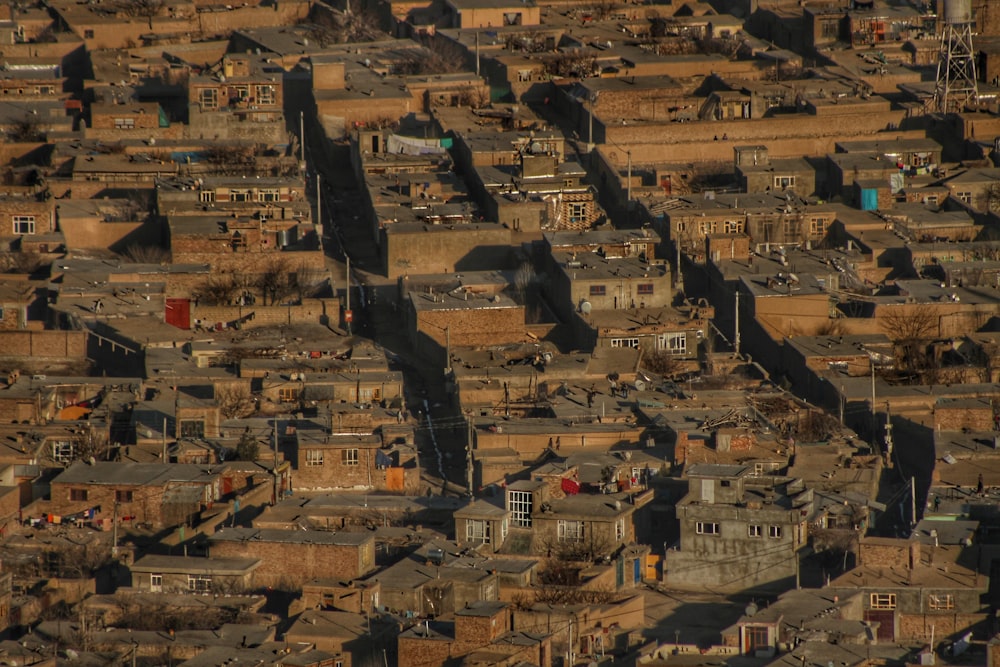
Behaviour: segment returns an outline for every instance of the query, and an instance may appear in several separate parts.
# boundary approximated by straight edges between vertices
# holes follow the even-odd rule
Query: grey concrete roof
[[[207,558],[151,554],[138,559],[130,568],[132,572],[175,573],[193,573],[227,575],[237,575],[252,571],[260,565],[261,560],[250,558]]]
[[[374,541],[373,536],[367,533],[358,533],[304,530],[263,529],[235,527],[223,529],[211,536],[209,541],[270,542],[277,542],[293,544],[309,544],[343,546],[359,546]]]

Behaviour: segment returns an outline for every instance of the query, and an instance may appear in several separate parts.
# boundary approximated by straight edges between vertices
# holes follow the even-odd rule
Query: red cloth
[[[580,489],[580,484],[572,479],[563,478],[561,481],[561,487],[562,491],[568,495],[575,495],[579,493]]]

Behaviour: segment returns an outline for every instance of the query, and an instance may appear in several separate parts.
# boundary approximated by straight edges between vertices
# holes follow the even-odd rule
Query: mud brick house
[[[478,499],[454,513],[455,531],[456,541],[461,545],[486,545],[487,552],[495,552],[500,550],[509,532],[509,512],[504,508],[493,504],[486,500]]]
[[[315,430],[297,429],[295,451],[295,484],[297,488],[306,489],[357,488],[384,490],[399,492],[415,490],[419,482],[415,447],[387,445],[380,434],[330,434]]]
[[[575,494],[542,502],[532,511],[532,543],[535,552],[573,560],[584,554],[591,559],[609,556],[621,547],[635,540],[633,516],[637,508],[627,496]]]
[[[311,645],[316,649],[335,656],[335,661],[344,667],[367,664],[373,661],[388,659],[383,654],[386,643],[392,642],[395,636],[396,626],[369,617],[366,610],[365,614],[334,610],[307,610],[300,614],[284,635],[283,640],[291,644]]]
[[[313,406],[322,405],[335,408],[342,403],[378,404],[395,402],[403,398],[403,377],[401,372],[356,367],[355,371],[325,372],[318,370],[314,372],[290,372],[270,373],[267,378],[262,378],[260,389],[262,397],[268,401],[285,406],[292,404]],[[284,365],[290,368],[300,367],[297,361]]]
[[[45,200],[30,192],[23,192],[7,192],[0,195],[0,242],[15,244],[26,236],[46,234],[56,231],[56,208],[54,200]]]
[[[152,593],[195,592],[231,593],[254,590],[253,572],[260,564],[260,560],[250,558],[244,559],[204,558],[150,554],[142,557],[130,566],[133,589]]]
[[[327,578],[319,578],[306,583],[302,587],[302,598],[303,606],[308,609],[316,609],[333,610],[358,614],[366,614],[379,607],[379,597],[380,587],[377,582],[345,581]]]
[[[402,613],[408,612],[423,617],[435,617],[450,613],[477,601],[497,601],[499,593],[498,575],[489,560],[472,561],[462,557],[462,549],[455,543],[442,540],[433,540],[426,543],[397,563],[388,567],[366,580],[381,585],[380,602],[391,610]]]
[[[676,507],[680,530],[679,548],[667,552],[664,578],[670,585],[696,589],[706,586],[714,590],[750,590],[782,588],[796,576],[798,553],[808,542],[808,524],[813,511],[812,498],[802,489],[768,479],[758,484],[748,479],[753,469],[747,466],[700,464],[688,468],[689,491]],[[736,553],[746,555],[736,560],[731,556]]]
[[[829,589],[844,596],[856,593],[862,594],[863,618],[873,624],[878,623],[876,634],[879,642],[910,641],[928,641],[931,636],[954,636],[981,628],[987,617],[987,609],[983,600],[989,585],[988,577],[979,570],[990,557],[989,548],[978,545],[925,544],[916,539],[903,539],[866,537],[860,541],[857,567],[830,582]]]
[[[93,509],[95,519],[124,518],[159,529],[176,526],[190,520],[221,497],[221,467],[183,464],[151,463],[75,462],[51,481],[51,500],[45,504],[44,511],[54,515],[69,515]]]
[[[577,338],[579,349],[632,347],[640,348],[647,353],[656,352],[664,353],[677,360],[698,360],[701,342],[709,330],[710,321],[714,314],[714,309],[703,300],[698,304],[686,304],[677,307],[667,306],[656,308],[621,310],[591,310],[589,314],[578,313],[574,321],[578,331]]]
[[[188,80],[188,109],[189,135],[205,138],[252,140],[259,143],[279,143],[287,136],[284,124],[283,101],[283,68],[268,55],[225,54],[221,61],[204,73],[191,75]]]
[[[723,646],[738,648],[740,654],[745,656],[776,655],[779,645],[795,645],[803,641],[817,641],[817,636],[836,638],[837,643],[863,646],[871,640],[871,629],[864,623],[862,596],[858,594],[837,595],[830,590],[798,590],[787,592],[772,603],[762,608],[755,604],[733,625],[722,631]]]
[[[456,611],[453,621],[418,624],[400,634],[397,641],[400,667],[416,667],[427,664],[428,660],[444,663],[451,659],[464,658],[464,664],[476,665],[485,664],[511,665],[525,663],[546,667],[552,667],[551,636],[513,631],[512,612],[506,602],[478,601]]]
[[[672,303],[674,293],[669,265],[651,258],[632,257],[606,258],[597,253],[582,254],[562,251],[552,252],[553,276],[547,286],[555,308],[565,320],[572,319],[574,313],[578,311],[585,316],[587,311],[598,310],[624,310],[638,308],[655,308],[668,306]]]
[[[290,530],[243,528],[226,528],[209,537],[209,549],[212,557],[231,558],[259,558],[261,562],[254,575],[257,585],[265,586],[298,588],[311,579],[333,576],[347,580],[358,578],[371,572],[375,567],[375,539],[370,533],[355,533],[308,530]]]
[[[481,295],[468,289],[460,289],[446,293],[423,293],[409,292],[407,303],[407,320],[409,333],[416,349],[426,358],[443,360],[449,345],[457,347],[475,347],[515,342],[528,342],[525,324],[525,307],[504,294]]]

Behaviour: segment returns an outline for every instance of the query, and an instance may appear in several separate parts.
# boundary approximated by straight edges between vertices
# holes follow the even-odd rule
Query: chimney
[[[921,544],[917,541],[912,541],[910,544],[910,552],[909,567],[911,570],[920,565],[921,557]]]

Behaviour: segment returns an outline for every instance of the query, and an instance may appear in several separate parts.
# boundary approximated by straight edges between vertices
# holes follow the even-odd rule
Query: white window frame
[[[585,529],[583,520],[557,520],[557,536],[559,541],[580,542],[584,540]]]
[[[533,507],[533,501],[532,494],[526,491],[512,490],[507,490],[507,497],[508,505],[513,525],[521,527],[531,527],[532,523],[531,514]]]
[[[696,523],[696,534],[701,535],[720,536],[720,525],[716,522],[704,522],[700,521]]]
[[[158,593],[162,592],[163,586],[163,574],[150,574],[150,592]]]
[[[624,517],[616,520],[615,525],[615,538],[617,541],[621,541],[625,539],[626,530],[625,521]]]
[[[350,467],[358,466],[360,461],[358,448],[349,448],[341,451],[341,464],[345,466],[352,466]]]
[[[636,348],[640,347],[640,342],[639,338],[633,337],[631,338],[615,338],[611,339],[611,348]]]
[[[274,105],[276,102],[275,86],[271,85],[256,85],[256,96],[255,103],[258,105]]]
[[[33,215],[12,215],[12,223],[13,233],[17,235],[34,235],[36,232],[36,217]]]
[[[219,97],[217,88],[200,88],[198,94],[198,98],[199,104],[202,109],[217,109]]]
[[[778,525],[768,525],[768,537],[774,539],[780,539],[783,533],[782,526]]]
[[[276,188],[266,188],[257,190],[257,202],[278,202],[280,199],[280,191]]]
[[[754,538],[759,538],[763,537],[763,527],[759,524],[748,524],[748,536]]]
[[[135,119],[131,117],[115,117],[114,120],[114,129],[135,129]]]
[[[491,540],[491,522],[486,519],[466,519],[466,541],[481,544],[488,544]]]
[[[674,355],[683,355],[687,354],[687,332],[664,333],[659,336],[660,349]]]
[[[73,442],[69,441],[52,441],[51,448],[52,458],[54,462],[65,464],[72,462],[75,452],[75,446]]]
[[[773,179],[773,187],[775,188],[786,189],[795,187],[796,183],[796,176],[779,176],[775,175]]]
[[[308,467],[312,467],[323,466],[325,462],[324,450],[320,449],[306,449],[305,465]]]
[[[216,195],[214,190],[204,190],[199,192],[199,198],[200,202],[205,203],[214,203],[216,200]]]

